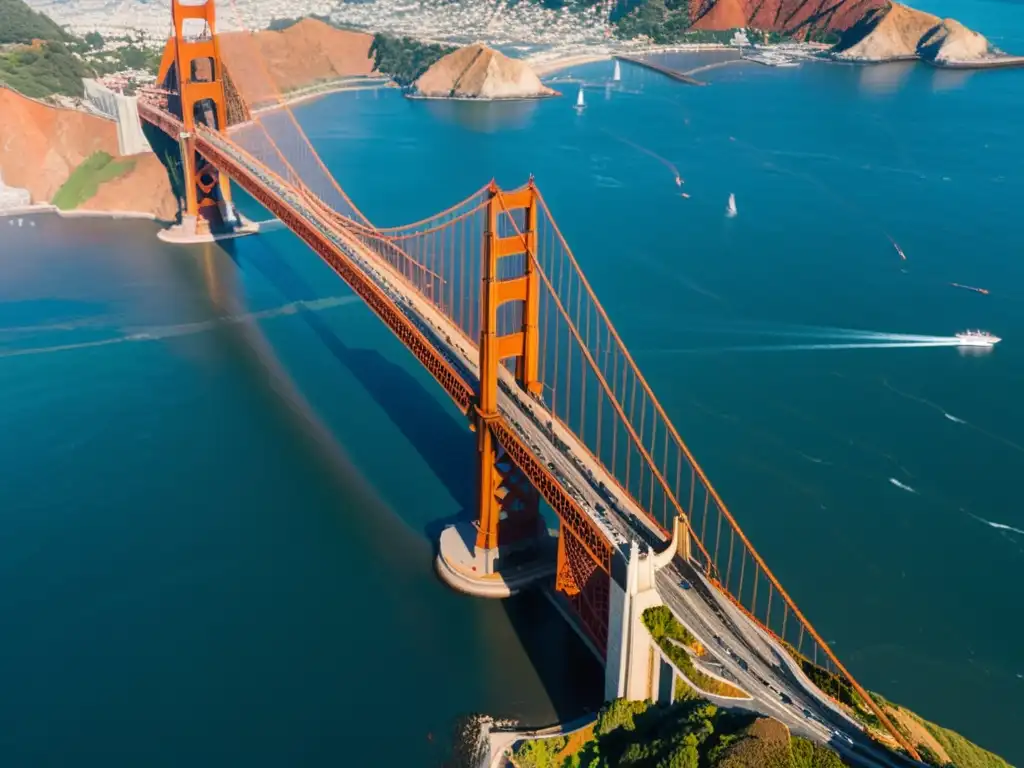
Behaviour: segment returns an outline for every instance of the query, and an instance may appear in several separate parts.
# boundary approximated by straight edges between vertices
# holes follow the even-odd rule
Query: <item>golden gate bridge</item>
[[[213,0],[195,6],[172,0],[172,32],[154,89],[139,104],[140,119],[178,144],[183,218],[196,233],[230,232],[240,222],[230,194],[232,180],[287,226],[342,278],[435,378],[466,416],[477,443],[477,508],[470,532],[460,531],[464,552],[446,554],[443,535],[439,569],[449,582],[479,593],[509,594],[513,571],[502,572],[505,554],[547,536],[539,508],[543,499],[559,518],[553,585],[558,602],[606,666],[606,695],[649,697],[651,685],[630,672],[639,566],[645,562],[651,574],[646,587],[693,629],[713,633],[740,687],[749,693],[754,706],[823,741],[838,736],[858,748],[866,765],[890,765],[894,753],[873,748],[879,738],[917,758],[917,752],[822,639],[752,545],[671,422],[595,294],[532,178],[519,189],[504,190],[493,182],[439,213],[405,226],[377,227],[358,209],[318,155],[276,87],[254,43],[248,56],[261,68],[265,89],[281,108],[253,118],[238,97],[219,53]],[[869,739],[828,683],[849,687],[878,723]]]

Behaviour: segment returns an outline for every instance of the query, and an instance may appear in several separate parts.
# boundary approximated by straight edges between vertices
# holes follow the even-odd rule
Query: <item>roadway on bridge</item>
[[[784,651],[725,598],[689,564],[677,564],[658,572],[657,589],[663,600],[692,632],[700,638],[720,665],[713,672],[734,681],[755,698],[742,704],[785,722],[793,732],[830,745],[866,766],[900,766],[879,748],[800,671]],[[628,496],[610,491],[619,487],[570,432],[554,421],[543,405],[519,390],[511,373],[502,367],[498,409],[534,453],[553,474],[624,557],[628,557],[628,542],[634,538],[644,547],[666,541],[666,536]],[[204,130],[202,137],[230,155],[271,191],[307,218],[329,240],[350,257],[394,302],[470,385],[478,379],[478,350],[432,305],[403,280],[392,267],[362,244],[355,235],[329,223],[301,196],[218,135]],[[684,576],[678,569],[682,569],[692,589],[679,587]]]
[[[810,681],[789,655],[777,642],[745,616],[705,578],[698,568],[678,560],[656,574],[656,590],[678,619],[698,638],[715,660],[710,664],[694,660],[697,665],[740,686],[754,698],[754,702],[744,702],[741,706],[780,720],[788,726],[793,734],[828,744],[858,765],[891,767],[905,764],[893,759],[892,752],[876,744],[862,732],[861,728]]]

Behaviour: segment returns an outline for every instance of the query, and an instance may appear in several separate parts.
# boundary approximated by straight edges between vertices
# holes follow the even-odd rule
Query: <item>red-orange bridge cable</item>
[[[650,393],[655,407],[700,478],[706,490],[715,501],[720,515],[724,515],[752,556],[807,630],[842,674],[848,678],[853,686],[898,742],[913,755],[918,755],[912,746],[892,724],[890,720],[846,669],[799,609],[745,535],[680,436],[643,377],[600,303],[559,231],[559,236],[563,243],[567,254],[634,372],[644,388]],[[557,225],[538,190],[537,198],[557,230]],[[674,506],[679,507],[678,501],[673,497]],[[687,528],[692,532],[687,520]]]
[[[579,344],[592,369],[596,370],[596,365],[589,350],[585,348],[578,331],[572,324],[559,297],[554,294],[554,299],[559,310],[566,318],[569,330]],[[536,256],[528,247],[528,242],[523,233],[517,231],[517,235],[521,238],[526,253],[534,262],[542,279],[549,290],[553,290],[549,280],[537,263]],[[647,451],[642,445],[638,445],[638,450],[648,462],[657,474],[664,491],[669,494],[669,488],[664,479],[654,466]],[[686,520],[686,526],[689,531],[689,522],[678,503],[673,496],[673,500],[681,519]],[[625,426],[635,442],[638,441],[637,435],[630,424],[626,423]],[[604,388],[608,388],[607,382],[599,376],[599,382]],[[499,204],[505,207],[502,195],[499,190],[498,195]],[[615,405],[621,417],[625,420],[625,415],[617,404]],[[698,541],[698,545],[703,551],[703,544]],[[641,507],[641,511],[647,512]]]
[[[355,205],[334,178],[312,146],[289,106],[280,92],[275,80],[271,77],[265,61],[261,51],[258,51],[256,56],[267,80],[277,99],[279,104],[287,114],[299,134],[311,151],[312,156],[327,178],[356,216],[368,225],[370,224],[369,220]],[[235,0],[230,0],[236,19],[243,31],[247,31],[245,25],[241,23]],[[255,36],[250,30],[249,36],[255,44]]]
[[[490,183],[477,191],[440,212],[411,223],[381,228],[374,227],[374,230],[382,235],[396,237],[400,237],[401,230],[409,230],[434,221],[457,210],[477,198],[477,203],[472,207],[477,208],[482,204],[486,204],[486,199],[484,195],[489,189]]]

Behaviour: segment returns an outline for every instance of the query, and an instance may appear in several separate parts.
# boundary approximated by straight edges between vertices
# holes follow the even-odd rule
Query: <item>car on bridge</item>
[[[682,579],[679,584],[680,588],[684,590],[688,590],[691,589],[691,585],[688,580]]]

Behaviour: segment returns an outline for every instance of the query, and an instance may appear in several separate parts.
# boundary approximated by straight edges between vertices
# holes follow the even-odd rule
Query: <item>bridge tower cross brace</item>
[[[221,211],[212,191],[219,187],[220,200],[234,216],[229,179],[195,151],[196,107],[205,107],[209,116],[207,126],[219,132],[224,132],[227,127],[227,111],[223,77],[224,73],[216,32],[214,0],[207,0],[200,4],[189,4],[176,0],[170,0],[174,30],[174,56],[184,131],[178,136],[184,172],[185,202],[185,216],[196,217],[196,221],[206,220]],[[197,37],[186,37],[184,29],[185,21],[195,19],[205,23],[204,33]]]
[[[512,545],[536,536],[540,531],[539,493],[500,447],[488,424],[498,418],[498,379],[502,359],[516,358],[515,380],[525,391],[540,394],[543,383],[538,379],[539,341],[538,329],[540,280],[533,257],[536,248],[538,203],[536,190],[532,178],[528,186],[513,192],[503,192],[494,182],[490,184],[484,244],[481,334],[479,349],[480,390],[475,419],[478,442],[478,505],[476,549],[483,554],[487,571],[492,573],[499,545]],[[500,335],[498,329],[498,307],[509,302],[522,302],[522,325],[517,331]],[[498,221],[516,211],[523,211],[523,222],[518,233],[502,236]],[[523,262],[522,275],[500,278],[499,262],[515,255]]]

